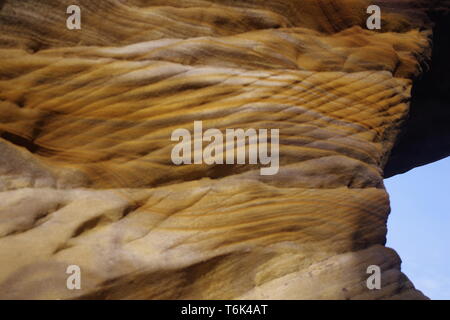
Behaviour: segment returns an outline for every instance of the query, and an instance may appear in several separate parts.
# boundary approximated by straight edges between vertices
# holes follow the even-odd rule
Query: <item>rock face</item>
[[[124,299],[426,299],[400,271],[400,257],[385,245],[389,200],[383,185],[383,172],[394,145],[398,144],[389,176],[402,171],[402,152],[398,137],[407,123],[413,82],[425,71],[431,55],[432,18],[450,8],[447,1],[286,0],[268,1],[244,0],[140,0],[76,1],[82,12],[82,30],[66,29],[66,9],[73,1],[5,0],[0,9],[0,298],[61,299],[79,298]],[[171,133],[178,128],[193,130],[194,121],[202,121],[204,128],[279,129],[280,167],[276,176],[260,175],[260,164],[174,165],[171,159]],[[382,8],[382,29],[373,31],[366,29],[367,7],[374,3]],[[67,266],[78,265],[82,273],[82,290],[67,290]],[[366,285],[368,265],[381,267],[381,290],[369,290]]]

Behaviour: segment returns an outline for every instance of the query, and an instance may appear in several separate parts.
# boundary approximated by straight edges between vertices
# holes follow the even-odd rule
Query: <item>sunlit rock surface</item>
[[[66,29],[66,9],[72,1],[5,0],[0,8],[0,298],[63,299],[75,298],[138,299],[425,299],[400,270],[400,259],[394,251],[384,247],[389,201],[383,182],[383,169],[408,115],[413,81],[425,71],[431,55],[432,24],[427,14],[448,9],[445,1],[353,1],[285,0],[274,1],[188,0],[77,1],[82,11],[82,30]],[[178,128],[192,129],[194,121],[203,121],[204,129],[249,128],[280,129],[280,170],[275,176],[260,176],[260,165],[173,165],[171,133]],[[374,3],[382,8],[382,30],[366,30],[367,7]],[[66,267],[78,264],[82,271],[82,290],[66,289]],[[367,266],[380,265],[383,285],[379,291],[366,288]]]

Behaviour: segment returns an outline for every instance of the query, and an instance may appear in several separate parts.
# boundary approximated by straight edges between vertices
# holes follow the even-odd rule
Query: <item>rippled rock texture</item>
[[[385,245],[389,200],[383,185],[383,170],[409,115],[412,83],[428,69],[432,45],[432,13],[443,13],[449,8],[447,1],[277,0],[130,0],[74,1],[2,0],[0,16],[0,298],[61,299],[78,298],[127,299],[426,299],[400,271],[400,257]],[[280,170],[275,176],[261,176],[259,165],[173,165],[171,133],[178,128],[192,129],[194,121],[202,121],[204,128],[280,129]],[[75,2],[81,8],[82,30],[66,29],[66,8]],[[382,30],[366,30],[367,6],[377,4],[382,10]],[[67,290],[67,266],[79,265],[82,272],[82,290]],[[369,290],[366,285],[369,265],[381,266],[381,290]]]

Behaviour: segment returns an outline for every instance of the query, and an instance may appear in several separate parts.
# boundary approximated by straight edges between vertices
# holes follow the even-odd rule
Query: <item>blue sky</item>
[[[387,246],[396,250],[402,259],[402,270],[420,291],[432,299],[450,299],[450,157],[425,166],[416,168],[404,174],[395,176],[385,180],[385,185],[390,197],[392,210],[388,222]]]

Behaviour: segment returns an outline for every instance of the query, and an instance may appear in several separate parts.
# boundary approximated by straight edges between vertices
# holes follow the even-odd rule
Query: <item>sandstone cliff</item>
[[[76,1],[82,11],[82,30],[66,29],[66,9],[73,1],[4,0],[0,5],[0,298],[202,299],[426,299],[400,270],[400,257],[385,245],[389,197],[382,183],[387,162],[391,175],[443,156],[450,148],[430,158],[405,164],[404,159],[411,157],[399,137],[408,125],[412,85],[430,68],[434,16],[444,14],[450,6],[447,1],[287,0],[140,0]],[[278,128],[280,132],[280,170],[275,176],[260,176],[258,165],[173,165],[171,133],[178,128],[192,129],[194,121],[202,121],[204,128]],[[367,7],[374,3],[382,8],[382,30],[366,30]],[[367,290],[367,266],[379,265],[383,273],[381,290]],[[82,290],[67,290],[67,265],[81,266]],[[426,107],[417,102],[414,110]]]

